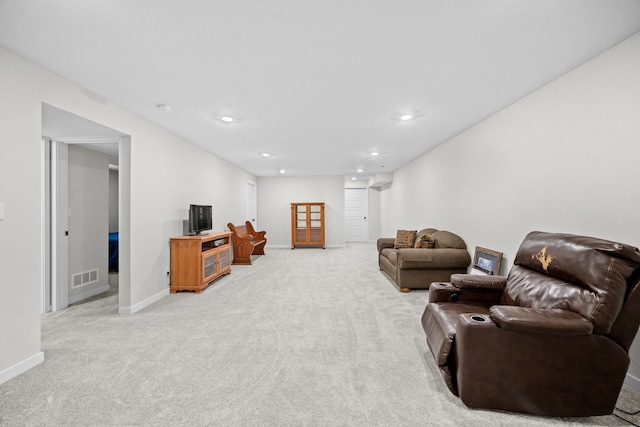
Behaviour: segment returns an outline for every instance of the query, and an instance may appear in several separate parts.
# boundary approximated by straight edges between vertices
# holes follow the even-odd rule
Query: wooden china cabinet
[[[291,248],[293,249],[297,246],[321,246],[324,250],[325,244],[324,202],[306,202],[304,203],[291,203],[291,213],[292,241]]]

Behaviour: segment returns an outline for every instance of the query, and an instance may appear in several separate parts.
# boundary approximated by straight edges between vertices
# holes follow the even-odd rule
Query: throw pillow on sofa
[[[394,244],[394,249],[407,248],[413,248],[414,246],[417,233],[417,230],[398,230]]]
[[[424,248],[428,249],[436,247],[435,246],[435,239],[433,235],[434,234],[422,234],[416,238],[415,245],[414,243],[414,248]]]

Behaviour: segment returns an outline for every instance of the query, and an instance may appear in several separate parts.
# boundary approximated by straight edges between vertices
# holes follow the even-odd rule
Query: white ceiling
[[[640,30],[640,0],[260,0],[211,1],[207,0],[120,0],[98,1],[76,0],[0,0],[0,44],[105,98],[156,123],[259,176],[274,176],[281,167],[290,175],[337,175],[367,177],[379,172],[391,172]],[[229,125],[218,119],[224,114],[239,118]],[[398,116],[407,112],[416,115],[414,120],[400,121]],[[155,108],[158,103],[171,105],[168,114]],[[376,158],[367,154],[373,150],[381,153]],[[269,152],[272,156],[264,159],[260,153]]]

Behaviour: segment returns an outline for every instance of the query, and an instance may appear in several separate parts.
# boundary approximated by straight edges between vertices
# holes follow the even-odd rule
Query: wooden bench
[[[267,241],[265,237],[266,231],[255,231],[250,221],[246,221],[245,225],[235,226],[231,223],[228,223],[228,228],[232,233],[231,237],[233,250],[233,264],[251,264],[251,255],[264,255],[264,247]]]

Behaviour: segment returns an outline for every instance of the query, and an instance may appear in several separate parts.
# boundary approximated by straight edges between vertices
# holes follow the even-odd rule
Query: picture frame
[[[485,248],[476,246],[472,265],[471,274],[490,275],[499,275],[503,253],[495,251]]]

